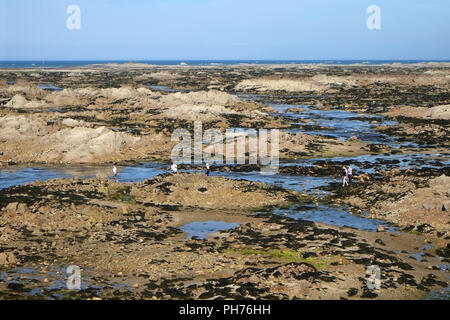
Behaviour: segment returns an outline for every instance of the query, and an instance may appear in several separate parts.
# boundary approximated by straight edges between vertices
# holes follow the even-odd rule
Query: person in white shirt
[[[176,173],[177,171],[177,164],[175,163],[174,162],[171,166],[171,168],[172,172]]]
[[[353,175],[351,166],[349,165],[347,168],[348,180],[351,184],[352,182]]]
[[[344,188],[347,184],[348,187],[348,171],[346,167],[344,165],[342,168],[343,183],[342,185]]]
[[[114,180],[117,181],[117,168],[115,164],[113,166],[112,172],[113,170]]]

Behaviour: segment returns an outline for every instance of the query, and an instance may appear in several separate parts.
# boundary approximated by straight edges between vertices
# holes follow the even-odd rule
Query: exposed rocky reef
[[[55,69],[0,69],[0,180],[4,170],[31,167],[65,165],[103,165],[97,178],[70,178],[31,182],[0,189],[0,299],[44,298],[125,299],[422,299],[434,294],[448,298],[449,229],[449,141],[450,67],[448,63],[365,65],[237,65],[215,66],[160,66],[131,63]],[[161,173],[171,160],[171,153],[177,142],[171,140],[175,129],[186,129],[192,136],[195,121],[202,121],[202,130],[215,129],[224,134],[227,129],[280,129],[280,166],[274,179],[263,182],[250,182],[240,178],[262,171],[263,164],[212,164],[210,177],[204,174],[205,166],[198,164],[178,164],[179,173]],[[289,218],[288,213],[292,205],[309,209],[334,205],[353,218],[381,219],[393,223],[387,232],[382,225],[374,232],[310,222],[301,217]],[[129,179],[130,183],[108,180],[112,163],[145,167],[146,161],[159,161],[158,175],[150,179]],[[232,227],[208,230],[206,238],[190,237],[184,226],[228,222]],[[70,265],[80,266],[82,276],[82,290],[68,290],[66,268]],[[367,267],[375,265],[381,268],[381,289],[369,291]],[[342,188],[342,165],[354,166],[354,180],[348,187]],[[291,177],[320,178],[320,184],[294,186]],[[223,156],[225,148],[216,152]]]

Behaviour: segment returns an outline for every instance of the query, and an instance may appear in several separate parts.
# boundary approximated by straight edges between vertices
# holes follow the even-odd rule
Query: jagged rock
[[[8,214],[25,214],[30,213],[30,209],[28,208],[27,204],[23,203],[13,202],[7,205],[5,209]]]
[[[0,254],[0,266],[7,265],[13,265],[17,263],[18,261],[15,255],[11,252],[3,252],[1,253]]]
[[[7,107],[14,108],[25,108],[25,105],[29,102],[24,97],[18,94],[17,93],[6,105]]]
[[[16,109],[31,109],[43,107],[45,105],[41,102],[37,101],[27,101],[27,99],[20,95],[16,95],[5,105],[8,107]]]

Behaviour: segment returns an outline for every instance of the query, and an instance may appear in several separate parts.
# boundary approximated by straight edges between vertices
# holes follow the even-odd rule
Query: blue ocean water
[[[105,64],[112,63],[121,64],[133,62],[160,65],[176,65],[185,64],[193,66],[222,65],[255,64],[318,64],[341,65],[349,65],[359,63],[359,64],[374,65],[398,63],[405,64],[436,62],[450,62],[450,60],[133,60],[93,60],[71,61],[44,61],[40,60],[32,61],[14,61],[0,61],[0,68],[51,68],[78,67],[99,64]]]

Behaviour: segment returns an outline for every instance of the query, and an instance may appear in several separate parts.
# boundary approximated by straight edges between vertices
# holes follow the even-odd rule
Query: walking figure
[[[206,175],[209,176],[210,172],[210,167],[209,163],[206,163]]]
[[[347,185],[348,187],[348,171],[346,167],[344,165],[342,168],[343,182],[342,186],[345,187]]]
[[[347,172],[348,180],[351,184],[352,182],[353,175],[351,166],[349,165],[347,168]]]
[[[115,163],[113,166],[112,172],[113,171],[114,180],[117,182],[118,181],[117,174],[117,168]]]

